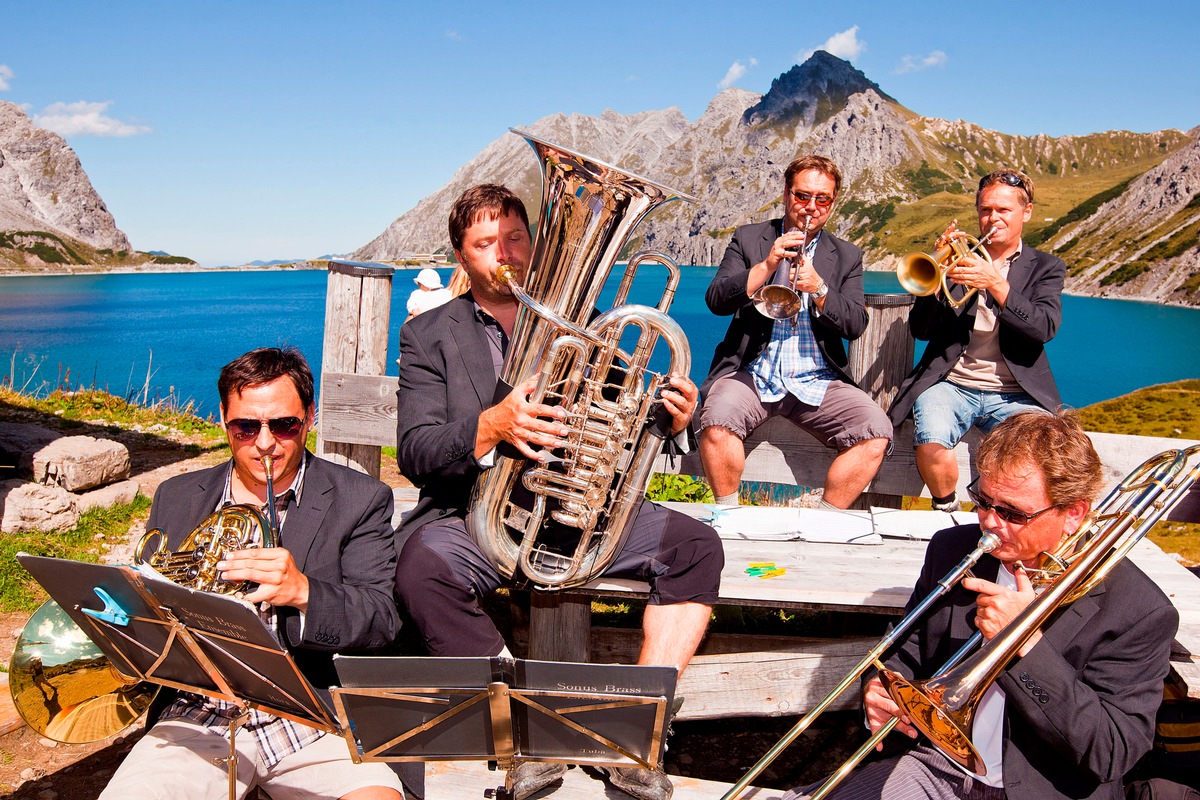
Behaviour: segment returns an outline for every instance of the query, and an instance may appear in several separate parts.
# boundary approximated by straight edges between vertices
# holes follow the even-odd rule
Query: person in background
[[[245,503],[263,508],[268,501],[263,457],[273,458],[273,485],[280,526],[278,547],[231,550],[217,566],[225,580],[258,584],[244,599],[260,606],[260,615],[293,654],[307,680],[322,693],[338,682],[332,659],[334,653],[380,648],[394,641],[400,620],[394,602],[393,492],[386,484],[354,470],[307,453],[305,441],[314,419],[314,378],[298,349],[263,348],[246,353],[223,367],[219,375],[220,415],[233,457],[226,463],[166,480],[156,492],[146,527],[162,529],[173,552],[200,523],[224,506]],[[238,797],[261,785],[275,799],[401,800],[403,789],[393,770],[382,762],[353,764],[344,738],[254,709],[236,736]],[[162,714],[130,752],[99,797],[107,800],[134,798],[227,798],[229,781],[222,760],[229,755],[229,726],[239,711],[233,704],[195,694],[164,690],[155,701]]]
[[[417,287],[410,295],[407,302],[408,320],[417,315],[448,302],[454,296],[449,289],[443,287],[440,276],[433,268],[423,268],[414,279]]]
[[[970,735],[987,772],[972,773],[924,740],[902,754],[871,763],[854,773],[830,795],[831,800],[935,799],[1004,800],[1053,800],[1057,798],[1124,798],[1123,777],[1149,751],[1179,614],[1157,585],[1127,558],[1123,560],[1099,583],[1030,636],[980,698]],[[994,534],[1001,543],[972,567],[972,574],[936,601],[884,658],[887,667],[910,679],[928,679],[978,630],[990,642],[1037,597],[1026,570],[1041,566],[1042,557],[1078,530],[1103,484],[1101,461],[1076,415],[1024,412],[1009,417],[981,439],[976,464],[979,476],[968,491],[977,508],[978,523],[941,530],[930,541],[921,573],[905,611],[911,611],[975,547],[984,531]],[[867,679],[863,696],[869,727],[874,731],[901,712],[876,675]],[[918,733],[903,717],[896,729],[915,739]],[[787,793],[787,800],[803,796],[807,789]]]
[[[985,248],[991,262],[975,255],[961,260],[946,272],[953,284],[951,295],[960,300],[971,288],[979,291],[956,309],[940,293],[917,298],[909,315],[909,327],[916,339],[929,341],[919,362],[903,383],[888,413],[893,424],[898,427],[911,412],[915,423],[914,443],[917,468],[932,497],[935,510],[958,511],[958,464],[953,449],[973,425],[985,433],[1014,412],[1039,409],[1057,411],[1062,404],[1044,347],[1054,337],[1061,322],[1061,294],[1067,268],[1062,260],[1023,244],[1020,234],[1032,216],[1034,183],[1019,170],[1001,169],[982,177],[977,188],[976,207],[981,235],[995,228]],[[956,222],[940,237],[934,248],[941,248],[950,238],[966,235],[955,230]]]
[[[464,191],[452,208],[448,230],[457,258],[471,279],[469,292],[401,327],[401,353],[398,395],[397,459],[401,472],[421,488],[418,501],[397,532],[396,593],[430,656],[508,656],[507,644],[479,602],[503,584],[503,577],[466,530],[465,520],[475,479],[494,464],[496,447],[505,441],[536,462],[567,444],[562,408],[528,402],[537,377],[500,395],[495,392],[520,305],[507,284],[497,280],[497,267],[510,264],[522,279],[532,259],[528,217],[522,201],[503,185],[483,184]],[[685,668],[702,639],[718,595],[724,558],[722,544],[712,527],[653,503],[640,501],[623,546],[604,575],[649,581],[651,594],[643,616],[643,642],[637,663]],[[615,787],[642,800],[668,800],[674,789],[668,777],[659,770],[616,766],[599,768]],[[695,405],[697,387],[685,376],[671,376],[660,395],[671,437],[685,434]],[[525,761],[515,770],[515,798],[521,800],[564,776],[566,764]]]
[[[744,439],[770,416],[784,416],[838,452],[825,477],[823,504],[847,509],[873,479],[891,443],[892,426],[883,410],[853,382],[846,370],[849,363],[843,341],[858,338],[867,327],[861,250],[824,230],[841,186],[841,172],[831,160],[814,154],[793,160],[783,175],[785,217],[737,228],[705,296],[712,313],[733,316],[724,340],[716,348],[709,374],[701,388],[703,401],[699,421],[699,448],[705,474],[719,505],[735,505],[745,462]],[[794,286],[803,299],[796,317],[774,321],[755,308],[755,294],[771,282]]]

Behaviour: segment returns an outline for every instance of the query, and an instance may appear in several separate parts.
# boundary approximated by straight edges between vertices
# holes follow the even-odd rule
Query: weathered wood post
[[[388,344],[393,267],[379,264],[329,261],[321,379],[321,401],[323,406],[326,393],[326,376],[336,373],[348,373],[377,376],[384,376]],[[345,443],[326,439],[324,427],[319,416],[317,454],[334,462],[347,465],[378,478],[381,467],[381,446],[375,445]]]
[[[849,372],[863,390],[886,411],[895,397],[903,380],[911,370],[913,362],[914,340],[908,328],[908,315],[916,297],[907,293],[870,293],[865,296],[869,322],[863,335],[850,343],[848,352]],[[866,491],[855,502],[854,507],[866,509],[872,506],[901,508],[902,496]]]

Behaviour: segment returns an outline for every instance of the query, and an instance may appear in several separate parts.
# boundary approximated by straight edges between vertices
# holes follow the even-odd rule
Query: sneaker
[[[567,770],[567,764],[535,761],[525,761],[518,764],[513,771],[513,800],[524,800],[540,790],[563,778]]]
[[[613,787],[639,800],[670,800],[673,794],[673,785],[667,775],[660,771],[634,766],[625,767],[609,766],[598,766],[598,770]]]

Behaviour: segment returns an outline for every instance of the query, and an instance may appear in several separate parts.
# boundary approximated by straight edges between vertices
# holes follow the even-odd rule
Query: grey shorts
[[[808,405],[789,395],[779,401],[763,402],[759,397],[749,372],[739,370],[714,382],[703,402],[699,417],[699,431],[715,425],[726,428],[743,440],[756,428],[772,416],[783,416],[812,435],[824,444],[840,451],[866,440],[882,438],[892,440],[893,428],[884,410],[861,390],[838,379],[831,383],[820,406]]]

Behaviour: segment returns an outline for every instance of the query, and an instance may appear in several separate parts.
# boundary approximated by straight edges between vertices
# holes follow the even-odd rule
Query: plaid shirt
[[[825,363],[811,328],[810,295],[802,292],[800,310],[794,318],[774,321],[771,338],[763,352],[749,365],[748,370],[754,381],[755,388],[762,402],[773,402],[781,400],[789,393],[805,404],[819,406],[829,385],[837,376]],[[786,279],[790,266],[790,260],[784,259],[772,280],[782,284],[781,275]],[[806,246],[805,255],[811,261],[821,235],[820,231]]]
[[[323,731],[251,708],[248,718],[238,731],[250,733],[256,741],[266,765],[270,767],[326,735]],[[183,693],[163,712],[162,719],[186,719],[203,726],[227,739],[231,723],[238,713],[238,706],[229,702],[191,693]],[[302,459],[300,469],[291,488],[276,497],[276,508],[281,529],[286,518],[288,508],[293,499],[297,502],[302,488],[306,459]],[[276,615],[273,607],[264,602],[260,607],[259,615],[272,631],[276,633]],[[232,461],[224,494],[218,508],[232,504],[231,478]]]

